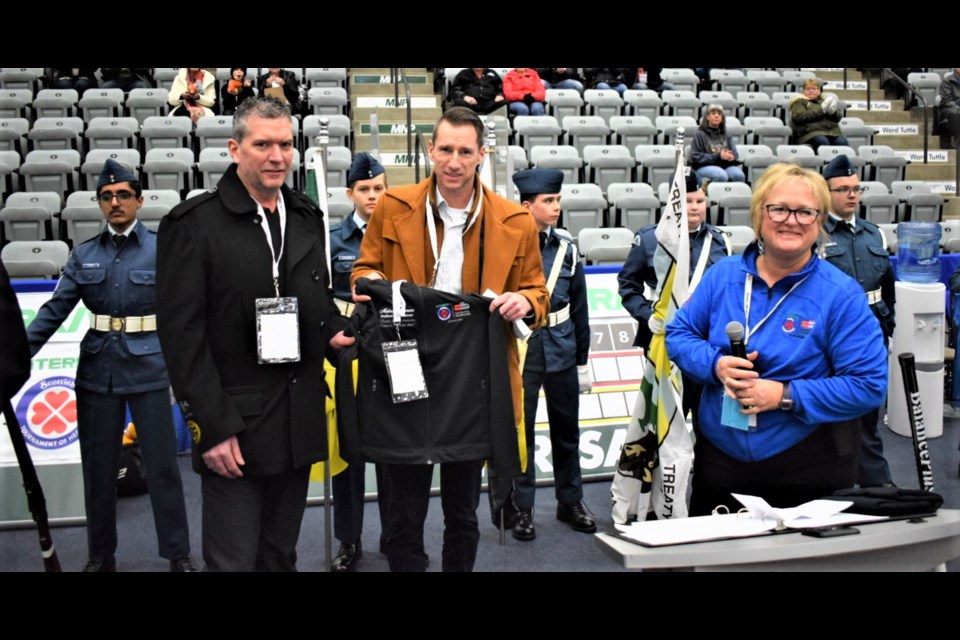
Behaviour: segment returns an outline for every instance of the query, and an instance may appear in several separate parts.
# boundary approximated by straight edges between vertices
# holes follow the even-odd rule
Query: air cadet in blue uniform
[[[829,186],[832,202],[831,211],[824,225],[831,239],[825,246],[826,259],[858,282],[866,292],[871,309],[879,321],[886,341],[891,337],[894,329],[895,280],[884,235],[876,225],[858,216],[861,194],[857,169],[845,155],[838,155],[824,169],[823,174]],[[862,439],[857,483],[861,486],[892,486],[892,481],[889,466],[883,455],[883,446],[878,431],[879,407],[861,417]]]
[[[155,278],[157,235],[136,219],[143,202],[141,187],[134,174],[113,160],[107,160],[97,184],[97,197],[107,225],[103,232],[75,248],[53,295],[27,329],[32,355],[36,354],[82,299],[91,314],[91,327],[81,343],[76,381],[78,410],[77,416],[84,484],[89,559],[84,572],[115,572],[117,476],[126,408],[129,404],[140,442],[161,556],[170,560],[172,571],[191,572],[196,570],[191,559],[187,519],[177,456],[176,435],[172,419],[168,378],[156,331]]]
[[[629,254],[618,276],[619,290],[623,306],[638,322],[637,335],[633,345],[647,349],[654,332],[662,332],[664,328],[650,325],[657,322],[652,316],[654,299],[653,295],[657,287],[657,276],[654,264],[654,257],[658,242],[655,234],[657,225],[648,225],[637,231]],[[698,269],[701,275],[706,269],[731,254],[731,248],[722,232],[705,222],[707,204],[704,183],[696,173],[687,168],[686,184],[690,254],[690,271],[691,283],[699,282]],[[696,429],[700,423],[697,414],[702,387],[687,377],[683,375],[684,392],[683,405],[692,415],[693,424]],[[707,254],[703,254],[706,246]]]
[[[519,520],[511,533],[517,540],[533,540],[536,536],[533,513],[535,494],[534,428],[541,385],[546,398],[557,501],[557,518],[579,532],[595,532],[597,526],[583,503],[579,442],[579,394],[589,392],[593,384],[588,363],[590,337],[589,318],[584,271],[577,248],[568,232],[554,227],[559,218],[563,172],[553,169],[529,169],[515,174],[513,178],[523,205],[534,217],[539,233],[544,273],[551,295],[549,320],[529,338],[523,372],[525,428],[528,454],[527,470],[520,479],[517,497]]]
[[[358,258],[366,226],[380,197],[388,187],[383,166],[369,153],[361,152],[354,157],[347,179],[347,195],[356,205],[355,211],[339,224],[331,227],[330,236],[332,280],[337,305],[343,315],[350,316],[353,309],[350,279],[354,261]],[[353,571],[362,556],[361,538],[364,512],[365,464],[351,464],[347,469],[333,477],[334,519],[334,535],[341,544],[332,564],[333,570],[337,572]],[[378,497],[382,523],[385,516],[386,483],[377,465]]]

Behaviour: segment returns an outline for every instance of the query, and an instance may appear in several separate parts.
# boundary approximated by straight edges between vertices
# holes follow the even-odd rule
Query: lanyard
[[[701,250],[697,265],[690,281],[688,291],[688,296],[692,296],[701,279],[706,268],[709,257],[712,240],[711,234],[707,231]]]
[[[431,248],[434,259],[434,266],[432,275],[429,282],[429,286],[433,287],[435,285],[441,256],[438,250],[438,242],[436,226],[432,205],[428,197],[426,204],[426,216]],[[473,226],[481,212],[483,199],[482,194],[475,189],[474,197],[479,199],[473,216],[467,221],[461,234],[461,244],[463,235]]]
[[[779,307],[795,289],[801,285],[809,276],[809,274],[799,281],[795,283],[764,317],[763,317],[751,331],[749,324],[750,310],[752,291],[753,275],[749,273],[746,275],[744,297],[745,329],[744,344],[747,344],[751,335],[757,331],[764,323],[767,319],[773,315]]]
[[[272,261],[272,268],[273,282],[277,299],[280,297],[279,286],[279,263],[282,257],[285,241],[286,214],[284,201],[282,193],[278,194],[277,211],[275,215],[279,215],[281,235],[281,242],[279,251],[274,250],[272,236],[266,214],[261,204],[257,202],[258,213],[260,217],[260,223],[271,251]]]

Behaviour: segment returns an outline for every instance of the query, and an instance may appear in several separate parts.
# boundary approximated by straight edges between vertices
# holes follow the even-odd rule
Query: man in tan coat
[[[489,309],[502,315],[505,331],[511,331],[510,323],[520,320],[532,327],[540,326],[549,309],[549,296],[545,286],[536,227],[525,209],[483,188],[476,171],[484,157],[482,120],[468,108],[450,108],[438,122],[428,149],[435,173],[419,184],[390,190],[382,197],[370,221],[352,276],[406,281],[453,293],[483,293],[489,290],[497,294]],[[391,570],[424,570],[428,561],[423,549],[423,526],[427,511],[433,465],[388,465],[390,496],[387,550]],[[472,570],[480,537],[476,512],[479,502],[482,460],[441,464],[441,490],[446,528],[444,536],[443,570]],[[508,340],[508,355],[515,420],[520,425],[522,410],[522,380],[515,340]]]

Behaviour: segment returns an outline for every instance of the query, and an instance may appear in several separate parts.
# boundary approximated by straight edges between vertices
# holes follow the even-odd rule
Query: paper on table
[[[775,528],[775,522],[754,519],[744,514],[726,514],[721,515],[638,522],[628,525],[616,525],[617,530],[626,538],[647,546],[659,546],[754,536],[762,534]]]
[[[793,508],[774,508],[761,498],[733,493],[733,497],[746,507],[752,518],[781,521],[785,526],[792,529],[813,528],[828,526],[835,526],[855,522],[864,522],[888,519],[884,516],[874,516],[850,513],[840,513],[851,506],[854,502],[848,501],[824,500],[813,500]]]

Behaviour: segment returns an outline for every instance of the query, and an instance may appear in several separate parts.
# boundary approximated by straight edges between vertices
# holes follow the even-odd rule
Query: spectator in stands
[[[57,89],[75,89],[81,97],[86,89],[98,86],[95,76],[95,68],[52,68],[53,83],[53,87]]]
[[[261,96],[273,97],[290,105],[292,115],[302,114],[302,104],[299,83],[294,72],[280,68],[268,68],[268,72],[259,76],[257,86],[259,92]]]
[[[719,104],[709,104],[703,116],[693,142],[691,150],[692,166],[701,179],[716,182],[746,182],[745,174],[739,166],[740,162],[733,137],[726,133],[724,107]]]
[[[584,72],[586,76],[587,84],[588,88],[604,90],[613,89],[617,91],[622,96],[628,87],[628,77],[632,79],[636,71],[626,68],[585,68]]]
[[[574,68],[538,68],[537,70],[545,89],[572,89],[582,93],[584,89],[583,80]]]
[[[155,86],[152,74],[152,70],[148,68],[101,68],[102,88],[121,88],[124,92],[128,92],[132,89],[137,88],[149,88]]]
[[[215,79],[214,75],[200,68],[181,68],[171,87],[168,97],[168,102],[173,108],[169,115],[190,117],[194,125],[202,116],[215,115],[212,109],[216,102]]]
[[[255,93],[251,81],[246,78],[246,68],[231,68],[230,78],[226,84],[224,84],[221,90],[221,113],[224,115],[232,115],[239,105],[241,103],[248,98],[254,97]]]
[[[509,112],[514,115],[544,115],[545,111],[544,103],[545,95],[545,88],[536,70],[528,68],[515,68],[507,73],[503,81],[503,95],[509,103]]]
[[[789,103],[790,123],[796,144],[807,144],[815,150],[822,145],[848,145],[848,141],[843,135],[838,123],[842,116],[839,101],[832,95],[823,98],[820,81],[814,78],[804,80],[801,96],[794,97]]]
[[[942,82],[939,88],[940,103],[939,108],[939,117],[941,130],[951,136],[951,147],[960,149],[960,68],[955,68],[953,73],[949,74]]]
[[[664,81],[661,75],[662,68],[636,68],[630,70],[634,75],[630,88],[640,90],[651,90],[659,92],[666,90],[673,90],[674,86],[670,83]]]
[[[503,92],[503,82],[499,75],[493,70],[489,68],[467,68],[458,73],[454,78],[451,85],[450,101],[453,106],[465,106],[479,114],[488,114],[506,104]]]

